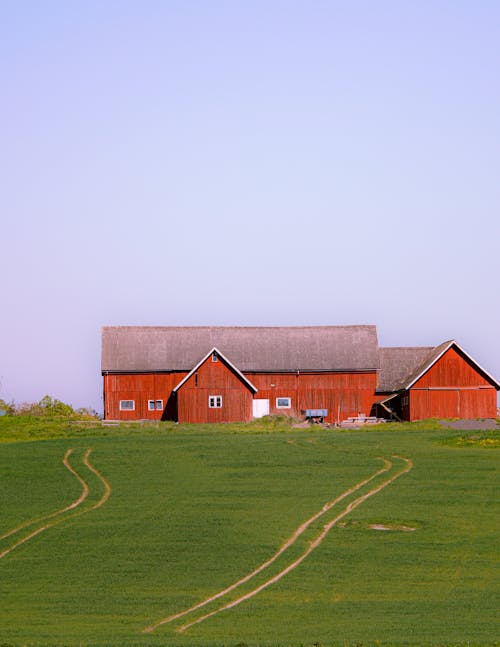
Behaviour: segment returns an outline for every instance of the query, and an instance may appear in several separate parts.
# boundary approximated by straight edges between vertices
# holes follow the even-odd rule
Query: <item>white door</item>
[[[259,418],[269,414],[269,399],[253,399],[253,418]]]

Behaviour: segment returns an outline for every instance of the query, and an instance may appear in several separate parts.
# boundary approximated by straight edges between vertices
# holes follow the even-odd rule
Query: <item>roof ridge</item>
[[[239,326],[223,325],[218,325],[215,324],[211,325],[102,325],[101,330],[112,329],[145,329],[149,330],[168,329],[179,329],[183,330],[192,329],[255,329],[301,329],[308,328],[312,329],[325,328],[376,328],[376,324],[317,324],[295,325],[243,325]]]
[[[409,350],[430,349],[434,349],[438,347],[436,346],[379,346],[379,350],[395,350],[402,349]]]

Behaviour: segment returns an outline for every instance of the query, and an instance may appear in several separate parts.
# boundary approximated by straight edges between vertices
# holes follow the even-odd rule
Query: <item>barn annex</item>
[[[104,327],[102,331],[102,373],[104,380],[104,417],[109,420],[166,419],[192,423],[249,421],[253,418],[278,413],[298,417],[311,410],[326,410],[326,422],[339,422],[353,416],[376,414],[386,418],[391,413],[402,419],[414,420],[432,417],[487,418],[496,416],[496,394],[500,384],[483,369],[453,340],[436,347],[402,348],[379,348],[375,325],[354,326],[268,327],[144,327],[130,326]]]

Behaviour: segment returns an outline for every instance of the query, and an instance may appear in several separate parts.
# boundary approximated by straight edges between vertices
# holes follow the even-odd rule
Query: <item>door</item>
[[[259,418],[269,414],[269,399],[253,399],[253,418]]]

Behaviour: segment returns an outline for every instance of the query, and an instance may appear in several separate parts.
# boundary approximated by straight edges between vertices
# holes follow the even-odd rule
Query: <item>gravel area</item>
[[[500,429],[495,419],[482,419],[478,420],[459,420],[455,421],[445,420],[439,420],[440,424],[444,427],[452,428],[458,430],[489,430]]]

